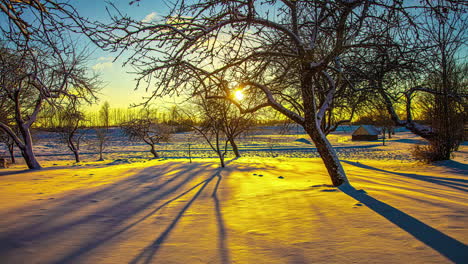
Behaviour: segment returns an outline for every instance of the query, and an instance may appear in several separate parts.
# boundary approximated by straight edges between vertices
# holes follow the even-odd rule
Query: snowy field
[[[409,151],[422,139],[404,130],[398,132],[382,146],[382,142],[352,142],[350,134],[353,128],[344,127],[329,137],[340,157],[353,187],[332,188],[326,170],[307,136],[296,128],[281,134],[277,128],[263,128],[243,137],[239,143],[242,157],[238,159],[227,158],[228,166],[222,169],[203,141],[188,134],[177,134],[170,141],[159,146],[162,159],[152,159],[147,145],[127,141],[117,129],[113,130],[111,142],[104,155],[105,161],[98,162],[91,132],[83,149],[82,163],[75,164],[72,157],[52,133],[42,132],[36,135],[36,153],[45,169],[38,171],[27,171],[22,163],[0,171],[0,263],[262,263],[468,263],[468,146],[464,143],[453,160],[430,165],[414,162]],[[190,164],[187,151],[189,143],[195,157]]]

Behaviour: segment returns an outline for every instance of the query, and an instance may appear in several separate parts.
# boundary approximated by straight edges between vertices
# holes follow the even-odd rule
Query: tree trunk
[[[159,156],[155,149],[154,145],[151,145],[151,150],[149,151],[153,154],[154,158],[159,158]]]
[[[240,153],[239,152],[238,147],[234,140],[235,139],[230,138],[229,141],[231,145],[233,151],[236,157],[237,158],[241,157]]]
[[[75,159],[75,160],[78,164],[80,162],[79,151],[75,150],[73,152]]]
[[[382,137],[383,141],[383,146],[385,146],[386,133],[385,128],[382,128],[383,130],[382,136],[383,135]]]
[[[98,161],[103,161],[103,157],[102,154],[103,150],[103,146],[102,142],[100,142],[99,149],[99,157]]]
[[[190,163],[192,163],[191,150],[191,145],[189,142],[188,147],[188,152]]]
[[[225,167],[224,156],[223,154],[218,151],[218,155],[220,160],[221,167],[225,168],[223,167]]]
[[[307,132],[316,146],[319,153],[324,163],[331,178],[331,180],[334,186],[339,186],[344,183],[349,183],[344,170],[335,151],[324,134],[318,129],[306,129]]]
[[[31,145],[25,145],[25,148],[21,149],[21,152],[24,159],[29,169],[33,169],[33,170],[42,168],[35,156]]]
[[[325,117],[322,110],[326,103],[320,107],[320,111],[318,111],[316,104],[316,96],[314,93],[314,86],[312,82],[312,71],[309,70],[310,65],[303,65],[304,72],[303,72],[301,80],[301,86],[303,103],[304,113],[304,120],[302,125],[314,143],[321,158],[326,168],[334,186],[339,186],[346,183],[349,183],[344,170],[335,151],[330,143],[321,129],[322,118]]]
[[[10,155],[11,163],[13,164],[17,163],[16,162],[14,154],[14,144],[10,144],[9,143],[8,148]]]
[[[19,128],[24,141],[24,147],[19,149],[21,149],[21,151],[22,155],[29,169],[39,169],[43,168],[41,166],[37,160],[34,153],[33,148],[32,136],[31,135],[30,128],[25,125],[19,125]]]

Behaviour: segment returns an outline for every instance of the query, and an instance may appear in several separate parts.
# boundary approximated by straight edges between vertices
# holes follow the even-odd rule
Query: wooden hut
[[[371,125],[361,125],[353,132],[352,137],[352,141],[371,141],[378,140],[378,135],[380,134],[379,130],[375,127]]]

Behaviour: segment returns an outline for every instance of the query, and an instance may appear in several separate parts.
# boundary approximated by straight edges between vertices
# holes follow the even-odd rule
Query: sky
[[[100,78],[103,83],[103,88],[98,96],[100,100],[97,105],[90,107],[90,109],[96,109],[105,101],[109,101],[111,108],[125,108],[131,105],[143,102],[142,98],[149,96],[151,91],[146,92],[144,89],[135,90],[136,84],[135,80],[136,75],[128,73],[131,69],[122,67],[124,60],[120,58],[116,60],[115,59],[118,54],[104,51],[84,39],[82,41],[88,45],[90,56],[88,64],[91,69],[99,74]],[[121,13],[129,16],[135,19],[151,21],[168,12],[168,8],[164,1],[158,0],[141,0],[139,4],[129,5],[130,0],[115,0],[109,1],[119,9]],[[81,16],[102,22],[106,22],[110,21],[109,17],[106,11],[106,6],[109,6],[108,1],[100,0],[80,0],[72,3]],[[175,101],[170,97],[156,101],[160,103],[170,103]]]

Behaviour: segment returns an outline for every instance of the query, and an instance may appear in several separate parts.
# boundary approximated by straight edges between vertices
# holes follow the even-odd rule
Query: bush
[[[443,144],[437,141],[430,141],[428,145],[416,145],[412,150],[412,155],[416,160],[421,161],[427,163],[431,163],[436,161],[445,160],[447,159],[445,153],[446,155],[446,151]]]

